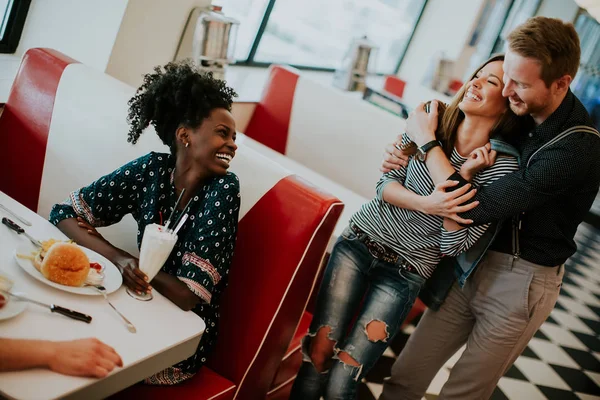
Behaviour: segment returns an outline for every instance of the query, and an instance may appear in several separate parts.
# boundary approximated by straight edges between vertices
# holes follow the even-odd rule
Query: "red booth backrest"
[[[41,184],[43,166],[49,129],[54,105],[54,99],[60,78],[66,66],[76,61],[54,50],[48,49],[37,49],[25,54],[0,120],[0,142],[4,149],[10,149],[14,151],[4,151],[0,161],[0,170],[12,172],[0,174],[0,189],[32,210],[37,210],[39,188]],[[23,168],[26,162],[28,168]]]

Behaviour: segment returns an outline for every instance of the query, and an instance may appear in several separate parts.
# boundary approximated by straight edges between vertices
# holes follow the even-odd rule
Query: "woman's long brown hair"
[[[468,80],[455,95],[448,106],[438,101],[438,128],[436,132],[436,137],[442,144],[446,155],[450,157],[455,145],[459,125],[464,120],[465,116],[463,112],[459,107],[459,103],[463,100],[468,84],[477,74],[483,67],[492,62],[504,60],[504,55],[500,54],[491,57],[487,60],[478,68],[474,72]],[[507,109],[493,126],[490,134],[490,138],[499,136],[511,142],[511,137],[527,131],[532,126],[533,122],[530,116],[520,117],[513,113],[508,104],[507,98]]]

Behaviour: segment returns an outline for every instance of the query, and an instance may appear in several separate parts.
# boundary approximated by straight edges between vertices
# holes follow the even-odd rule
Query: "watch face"
[[[417,160],[422,162],[425,161],[426,157],[426,153],[421,150],[421,148],[418,148],[416,153],[415,156]]]

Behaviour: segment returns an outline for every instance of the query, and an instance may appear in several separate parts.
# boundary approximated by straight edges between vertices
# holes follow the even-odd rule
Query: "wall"
[[[252,102],[234,102],[232,106],[232,112],[234,119],[236,123],[236,131],[241,132],[245,132],[246,129],[256,108],[256,103]]]
[[[543,0],[538,11],[536,15],[538,15],[555,18],[559,18],[567,22],[574,22],[574,19],[578,11],[578,5],[572,0]]]
[[[178,0],[174,1],[156,0],[129,0],[125,14],[107,67],[106,72],[118,79],[133,86],[138,86],[142,81],[143,74],[150,72],[154,66],[161,65],[173,60],[181,35],[190,12],[195,7],[206,7],[211,4],[211,0]]]
[[[30,47],[49,47],[60,51],[100,71],[105,71],[128,0],[104,0],[100,1],[84,0],[33,0],[29,9],[17,51],[13,54],[0,54],[0,102],[6,102],[8,94],[23,55]]]
[[[0,102],[6,101],[9,90],[19,65],[20,59],[27,49],[34,47],[49,47],[60,51],[96,69],[104,71],[108,63],[111,53],[127,4],[129,0],[104,0],[100,1],[86,0],[33,0],[30,7],[19,44],[16,53],[11,55],[0,55]]]
[[[20,43],[15,55],[20,57],[30,47],[51,47],[64,53],[91,67],[102,71],[106,68],[127,4],[127,0],[104,0],[100,1],[84,0],[34,0],[31,4]]]
[[[444,51],[446,58],[456,60],[461,54],[464,47],[468,40],[484,0],[429,0],[413,37],[401,66],[398,76],[410,83],[421,84],[425,75],[429,70],[434,56],[440,51]]]
[[[20,58],[29,47],[52,47],[96,69],[104,71],[125,82],[135,86],[141,82],[143,74],[148,72],[155,66],[172,60],[189,13],[194,6],[207,7],[212,0],[178,0],[174,2],[158,0],[33,0],[31,4],[17,52],[13,55],[0,55],[0,103],[5,102],[20,62]]]

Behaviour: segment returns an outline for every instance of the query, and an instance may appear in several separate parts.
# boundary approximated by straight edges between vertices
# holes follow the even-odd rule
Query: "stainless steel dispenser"
[[[377,46],[365,36],[353,41],[343,60],[339,69],[337,69],[334,75],[334,86],[349,91],[364,91],[366,88],[366,77],[369,71],[369,67],[373,68],[375,54],[377,50]]]
[[[223,79],[227,65],[234,63],[234,54],[239,21],[233,18],[227,17],[222,11],[222,7],[213,5],[207,8],[195,8],[190,14],[175,57],[176,60],[192,57],[202,70],[211,71],[215,78]]]

